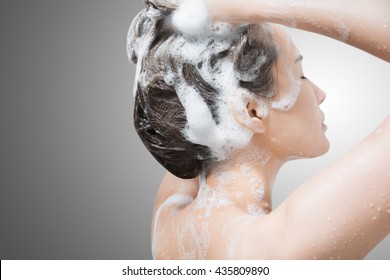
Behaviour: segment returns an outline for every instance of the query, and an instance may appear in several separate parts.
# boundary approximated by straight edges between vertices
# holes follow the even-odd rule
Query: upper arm
[[[303,258],[362,258],[390,232],[390,117],[380,127],[358,146],[330,167],[300,187],[275,210],[275,214],[278,218],[270,222],[278,224],[279,230],[283,231],[279,244],[285,252],[293,252]]]

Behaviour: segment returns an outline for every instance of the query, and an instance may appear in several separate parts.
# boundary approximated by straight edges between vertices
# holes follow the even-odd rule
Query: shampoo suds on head
[[[205,5],[203,0],[182,0],[178,8],[174,12],[172,18],[172,23],[175,28],[181,32],[187,34],[196,36],[198,35],[202,35],[211,23],[206,5]]]
[[[235,29],[232,25],[225,22],[219,22],[213,21],[208,12],[207,7],[203,0],[181,0],[178,7],[173,13],[171,20],[174,27],[175,28],[182,33],[191,36],[206,36],[210,35],[217,36],[228,36],[233,33]]]

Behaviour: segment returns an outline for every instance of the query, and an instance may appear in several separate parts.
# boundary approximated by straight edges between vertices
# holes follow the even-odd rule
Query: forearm
[[[233,23],[258,22],[271,22],[285,25],[324,35],[341,41],[363,50],[387,61],[390,62],[390,0],[378,0],[372,1],[362,0],[346,1],[330,0],[326,1],[320,0],[293,0],[289,1],[269,0],[248,0],[244,1],[232,0],[227,1],[217,0],[205,0],[209,7],[210,13],[214,19]]]
[[[288,12],[292,13],[289,20],[288,15],[284,18],[279,17],[271,14],[269,20],[281,23],[287,19],[291,25],[304,30],[321,34],[349,44],[390,62],[390,1],[386,0],[366,1],[359,0],[351,1],[341,1],[333,0],[329,1],[311,0],[305,0],[303,1],[294,1],[288,5]]]

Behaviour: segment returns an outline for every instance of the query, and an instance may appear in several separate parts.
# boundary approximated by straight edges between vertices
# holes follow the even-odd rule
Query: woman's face
[[[276,90],[277,94],[270,103],[270,111],[268,116],[264,120],[266,127],[266,137],[269,141],[270,147],[283,158],[291,159],[305,157],[313,157],[321,155],[327,152],[329,148],[329,143],[325,135],[326,127],[324,123],[324,114],[318,106],[325,100],[325,93],[308,79],[304,76],[301,63],[302,57],[294,44],[283,30],[274,26],[273,38],[275,42],[279,47],[279,57],[273,70],[274,72]]]

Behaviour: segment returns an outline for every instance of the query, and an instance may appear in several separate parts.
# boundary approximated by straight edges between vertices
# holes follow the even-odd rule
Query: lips
[[[321,110],[322,116],[322,127],[325,129],[327,129],[327,127],[325,123],[324,124],[325,119],[325,115]]]
[[[323,118],[322,124],[322,128],[326,130],[327,128],[327,126],[324,122],[325,118]]]

